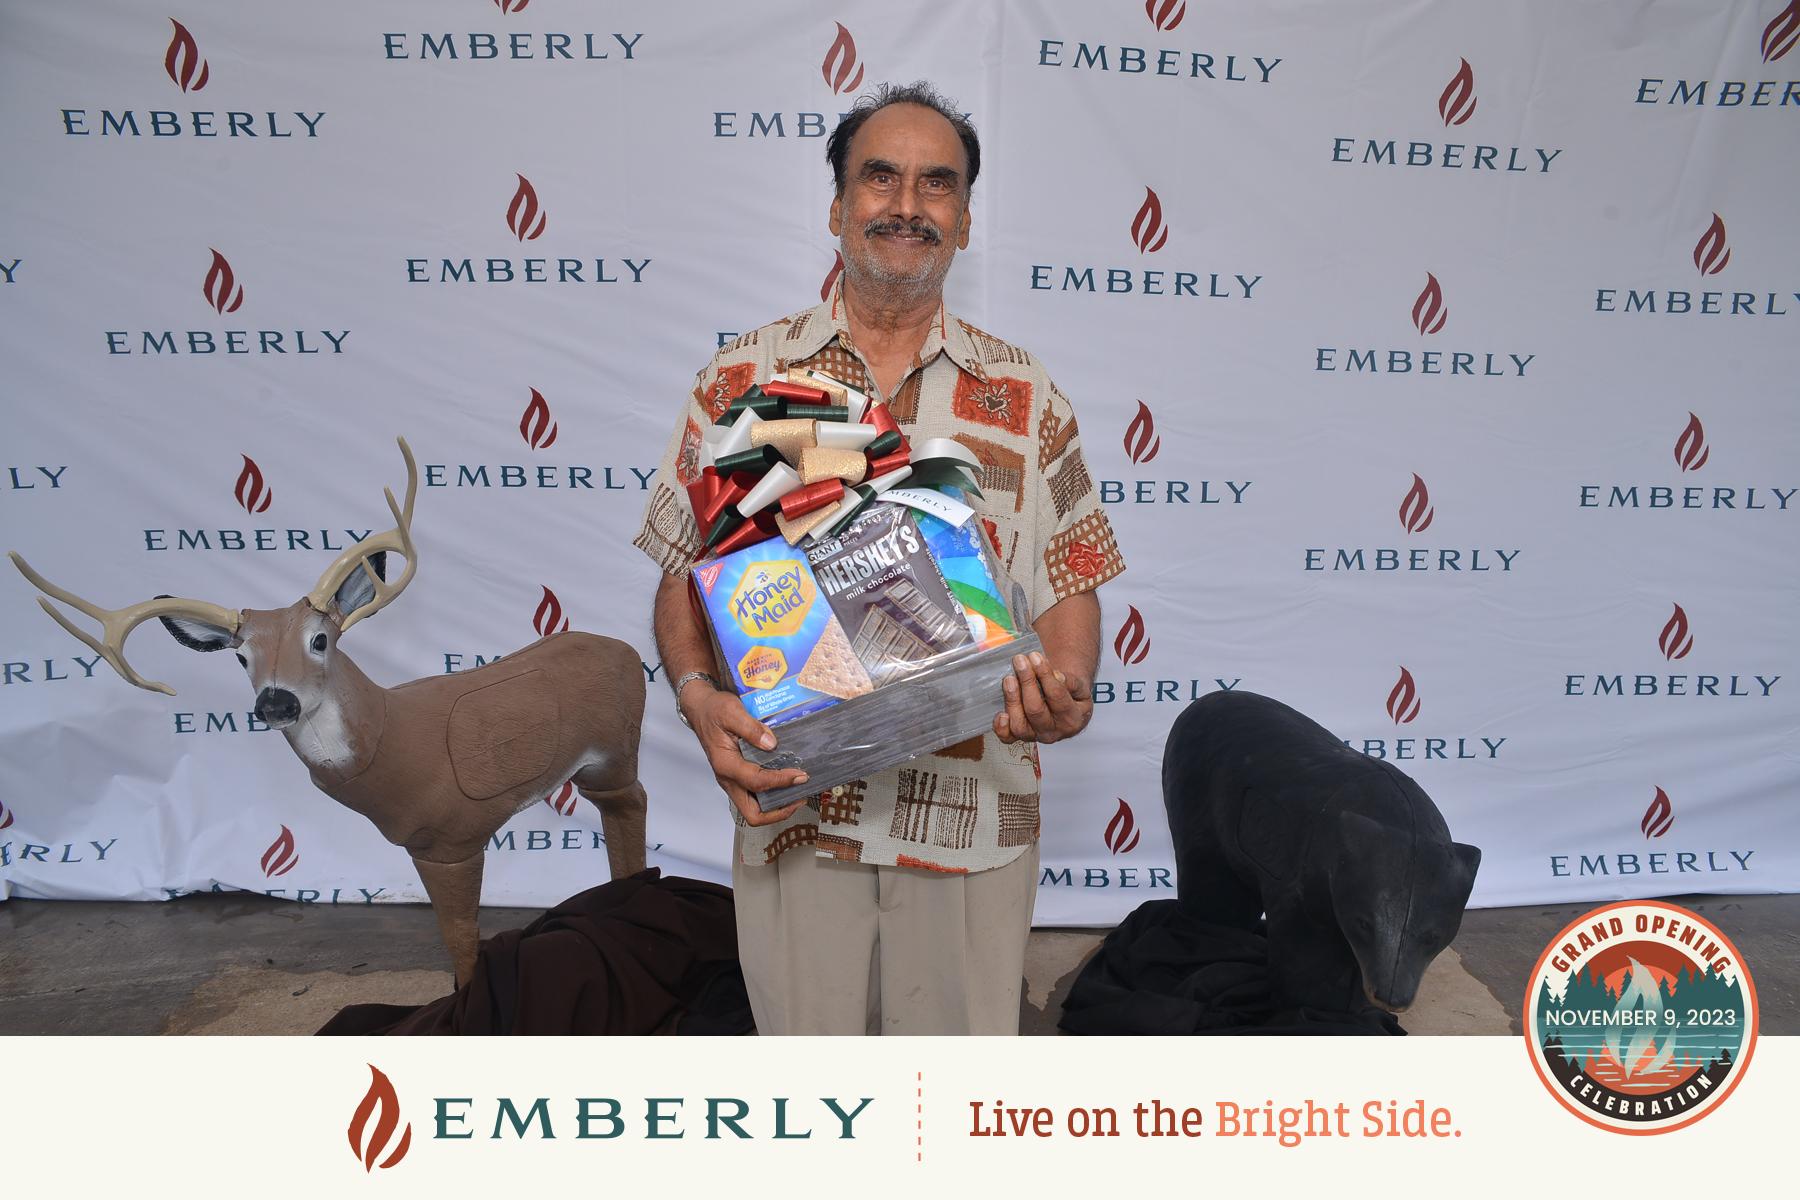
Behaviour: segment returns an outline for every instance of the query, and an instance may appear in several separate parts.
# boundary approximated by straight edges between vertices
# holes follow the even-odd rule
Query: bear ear
[[[1338,814],[1337,823],[1343,852],[1348,855],[1363,856],[1373,854],[1379,846],[1391,837],[1390,831],[1378,822],[1364,814],[1348,809],[1341,809]]]
[[[1470,845],[1452,842],[1450,848],[1453,856],[1459,867],[1472,883],[1478,870],[1482,855],[1481,849]]]

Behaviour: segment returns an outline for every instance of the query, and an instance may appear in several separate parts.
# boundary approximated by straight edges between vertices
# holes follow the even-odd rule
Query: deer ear
[[[158,619],[177,642],[190,649],[203,652],[212,652],[242,644],[236,636],[222,627],[190,618],[163,616]],[[164,594],[156,599],[170,598]]]
[[[340,617],[347,616],[375,599],[375,588],[366,571],[360,568],[351,571],[334,595],[333,602]],[[385,563],[386,551],[380,551],[370,556],[368,562],[376,577],[385,581]]]

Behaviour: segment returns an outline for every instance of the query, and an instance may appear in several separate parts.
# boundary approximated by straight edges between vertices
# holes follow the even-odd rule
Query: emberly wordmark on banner
[[[1156,268],[1116,265],[1044,264],[1031,264],[1029,290],[1184,298],[1252,300],[1254,289],[1265,276],[1170,268],[1167,264]],[[1168,247],[1171,229],[1165,221],[1161,198],[1155,190],[1146,186],[1143,200],[1127,223],[1121,208],[1117,227],[1141,256],[1154,255]]]
[[[1418,140],[1389,137],[1333,136],[1330,162],[1406,168],[1466,169],[1476,173],[1545,175],[1564,150],[1455,141]],[[1467,124],[1480,106],[1473,68],[1465,57],[1437,96],[1436,111],[1447,131]],[[1424,110],[1424,95],[1418,95],[1420,110]],[[1509,113],[1506,120],[1516,123]]]
[[[1767,290],[1767,276],[1752,290],[1712,290],[1683,287],[1646,288],[1604,287],[1596,288],[1593,312],[1618,315],[1639,315],[1683,318],[1716,316],[1783,317],[1800,315],[1800,291]],[[1733,261],[1733,249],[1723,217],[1716,210],[1708,223],[1697,222],[1689,229],[1701,229],[1695,242],[1687,255],[1703,280],[1723,274]],[[1735,276],[1741,289],[1746,257],[1740,254]],[[1748,270],[1754,272],[1762,265],[1763,259],[1751,259]],[[1671,267],[1677,260],[1678,250],[1665,256]]]
[[[39,660],[0,661],[0,686],[67,681],[71,679],[93,679],[96,666],[103,660],[98,655],[88,659],[78,655],[67,659],[48,658]],[[40,661],[43,669],[33,678]]]
[[[327,551],[340,552],[350,544],[360,542],[370,535],[371,529],[356,530],[252,528],[151,528],[143,530],[144,548],[147,552],[174,551]],[[346,540],[334,540],[340,532]],[[317,542],[312,541],[316,532]]]
[[[1303,549],[1303,569],[1308,572],[1394,573],[1399,574],[1427,573],[1510,574],[1522,550],[1517,548],[1336,547],[1307,547]],[[1435,508],[1425,481],[1415,472],[1412,485],[1399,506],[1398,515],[1404,533],[1415,536],[1429,530],[1435,518]]]
[[[1800,506],[1790,507],[1790,503],[1800,491],[1800,483],[1786,488],[1766,482],[1752,485],[1739,478],[1726,485],[1651,481],[1584,483],[1577,484],[1579,508],[1727,511],[1735,513],[1800,511]],[[1708,442],[1705,425],[1695,413],[1689,412],[1687,422],[1673,441],[1673,459],[1681,475],[1700,472],[1710,460],[1712,447]],[[1742,437],[1744,428],[1741,424],[1727,432]]]
[[[295,355],[342,354],[350,330],[297,330],[207,329],[181,330],[105,330],[103,334],[109,356],[218,355]],[[226,256],[214,247],[198,291],[209,308],[222,317],[234,314],[245,304],[246,290]]]
[[[1316,347],[1312,366],[1315,371],[1401,375],[1523,378],[1537,355],[1509,351],[1428,349],[1421,347],[1395,349]],[[1442,286],[1434,273],[1427,272],[1424,286],[1412,302],[1410,322],[1421,337],[1433,337],[1445,329],[1450,320]]]
[[[54,468],[43,466],[26,467],[12,466],[5,468],[6,478],[2,482],[6,491],[35,490],[43,486],[47,480],[49,490],[61,489],[61,477],[69,468],[65,465]]]
[[[640,285],[651,258],[611,258],[585,255],[580,257],[565,256],[489,257],[463,256],[408,256],[405,260],[406,281],[410,284],[482,284],[543,283],[610,284],[624,282]],[[515,173],[516,185],[504,210],[504,227],[522,245],[542,238],[549,226],[549,213],[530,177]]]
[[[1800,106],[1800,79],[1699,79],[1641,76],[1631,100],[1634,104],[1684,107],[1749,108]],[[1772,65],[1786,58],[1800,42],[1800,0],[1793,0],[1773,11],[1781,0],[1764,0],[1763,12],[1772,12],[1765,22],[1759,21],[1753,28],[1735,36],[1731,47],[1722,54],[1710,56],[1707,61],[1717,69],[1726,66],[1721,60],[1749,53],[1759,54],[1762,64]]]
[[[98,110],[97,116],[82,108],[65,108],[60,111],[65,136],[132,137],[164,138],[177,136],[280,139],[319,137],[318,127],[327,113],[302,111],[284,112],[146,110],[141,118],[135,110]]]
[[[1064,39],[1038,39],[1036,65],[1041,67],[1218,82],[1269,84],[1276,68],[1285,60],[1280,57],[1249,56],[1232,53],[1223,55],[1186,49],[1145,47],[1078,41],[1071,47]]]
[[[1691,832],[1676,835],[1686,841],[1661,842],[1681,822],[1675,803],[1664,789],[1656,786],[1653,797],[1636,824],[1645,842],[1642,847],[1624,851],[1616,845],[1554,852],[1547,857],[1549,877],[1575,879],[1673,875],[1677,876],[1751,872],[1754,849],[1695,848]],[[1628,817],[1613,827],[1626,836],[1630,828]]]
[[[382,33],[384,60],[445,61],[467,61],[472,62],[522,60],[606,62],[637,62],[636,49],[644,34],[531,32],[439,34]]]
[[[270,140],[317,139],[325,111],[187,110],[151,109],[140,112],[135,109],[64,107],[59,110],[64,136],[112,138],[163,138],[180,137]],[[180,22],[170,18],[174,33],[160,56],[168,80],[184,94],[200,93],[212,80],[212,70],[195,35]],[[147,75],[155,57],[147,51],[138,61]],[[137,83],[134,72],[125,76]]]
[[[1712,674],[1698,669],[1692,664],[1685,664],[1687,669],[1680,673],[1629,671],[1564,674],[1563,697],[1606,697],[1729,698],[1770,698],[1781,674],[1730,673],[1716,665]],[[1657,637],[1657,648],[1671,665],[1693,653],[1696,643],[1695,629],[1683,605],[1676,603]],[[1646,634],[1654,623],[1645,620]]]

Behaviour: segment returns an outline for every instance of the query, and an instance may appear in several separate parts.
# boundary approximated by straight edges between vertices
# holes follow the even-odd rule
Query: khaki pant
[[[751,1003],[760,1034],[1017,1034],[1025,948],[1036,894],[1038,847],[1034,844],[1007,866],[962,876],[900,867],[875,867],[818,857],[803,846],[782,855],[770,866],[745,866],[734,851],[733,875],[740,956]]]

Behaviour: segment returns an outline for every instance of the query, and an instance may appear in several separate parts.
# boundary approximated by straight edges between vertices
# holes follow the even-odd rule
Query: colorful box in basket
[[[852,670],[848,643],[820,592],[804,553],[778,539],[749,546],[692,570],[702,607],[730,679],[751,715],[763,721],[788,720],[871,689],[867,674]]]
[[[978,526],[972,520],[959,527],[899,504],[877,503],[834,536],[802,549],[777,540],[750,546],[693,569],[693,575],[720,654],[750,714],[772,725],[787,722],[918,674],[938,662],[1006,642],[1015,636],[1013,623],[982,548]]]

